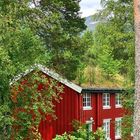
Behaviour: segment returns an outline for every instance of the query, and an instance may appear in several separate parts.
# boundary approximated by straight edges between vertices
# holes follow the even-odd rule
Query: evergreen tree
[[[32,30],[36,30],[37,34],[45,41],[45,46],[46,48],[49,52],[51,59],[50,63],[46,65],[48,65],[62,75],[70,80],[75,79],[77,67],[79,63],[80,55],[81,57],[83,53],[84,54],[85,49],[86,48],[81,45],[81,40],[79,36],[81,33],[86,27],[84,24],[84,19],[81,19],[79,12],[80,9],[79,4],[80,0],[71,0],[67,1],[61,0],[40,0],[39,2],[34,4],[34,9],[38,10],[40,11],[33,14],[29,14],[28,18],[29,18],[31,26],[31,27],[35,28]]]
[[[11,117],[12,111],[11,91],[9,84],[12,78],[25,70],[30,66],[36,63],[40,63],[45,64],[49,67],[54,68],[60,72],[64,72],[64,76],[71,78],[75,77],[74,72],[76,69],[79,62],[79,53],[81,53],[84,48],[80,49],[81,46],[79,42],[79,34],[85,27],[84,20],[80,18],[78,13],[79,7],[79,1],[69,1],[67,2],[54,0],[46,1],[41,0],[40,2],[28,0],[13,0],[15,1],[7,0],[1,0],[0,3],[0,40],[0,139],[6,140],[10,138],[10,129],[13,122],[13,118]],[[71,76],[69,74],[71,70]]]
[[[109,46],[111,48],[112,52],[112,56],[114,60],[119,60],[122,64],[120,68],[120,74],[122,74],[122,75],[133,83],[134,83],[134,32],[133,13],[133,1],[129,0],[125,1],[120,0],[114,1],[116,0],[107,0],[109,1],[102,0],[101,3],[103,7],[103,10],[102,10],[93,18],[97,19],[97,15],[98,15],[98,20],[100,20],[100,24],[97,27],[95,33],[95,45],[99,51],[102,51],[104,48],[101,46],[105,45]]]

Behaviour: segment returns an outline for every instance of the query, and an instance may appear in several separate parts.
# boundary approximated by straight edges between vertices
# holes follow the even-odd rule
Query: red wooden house
[[[83,123],[88,123],[91,131],[95,131],[98,127],[103,127],[107,140],[112,140],[121,139],[121,132],[120,128],[121,124],[121,120],[124,112],[122,108],[120,96],[122,90],[120,89],[88,88],[83,88],[77,85],[62,78],[61,76],[54,72],[46,68],[41,65],[35,65],[35,66],[28,70],[23,74],[19,76],[15,77],[14,81],[13,82],[32,72],[36,67],[44,74],[56,80],[64,87],[63,94],[61,95],[63,99],[62,99],[60,103],[55,102],[55,113],[57,117],[56,121],[51,119],[49,120],[41,121],[39,126],[39,130],[42,136],[43,140],[50,140],[58,134],[63,134],[64,132],[68,132],[72,131],[72,121],[74,120],[78,120]],[[52,138],[47,138],[50,137]]]

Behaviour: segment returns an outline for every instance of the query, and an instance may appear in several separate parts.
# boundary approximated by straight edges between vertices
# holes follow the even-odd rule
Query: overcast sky
[[[101,9],[100,2],[100,0],[81,0],[80,5],[81,9],[80,12],[82,12],[82,17],[86,17],[90,15],[92,15],[99,9]]]

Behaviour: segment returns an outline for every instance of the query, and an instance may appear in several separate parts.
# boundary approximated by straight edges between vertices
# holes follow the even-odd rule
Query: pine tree
[[[139,140],[140,138],[140,108],[139,110],[140,106],[140,1],[138,0],[134,0],[134,9],[135,25],[135,57],[136,65],[135,69],[136,67],[135,73],[136,71],[135,76],[135,100],[134,115],[134,140]]]

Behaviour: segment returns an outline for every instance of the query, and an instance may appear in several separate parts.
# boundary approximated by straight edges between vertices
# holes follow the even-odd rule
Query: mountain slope
[[[98,22],[94,22],[92,16],[91,14],[91,16],[85,17],[85,21],[86,19],[85,24],[87,25],[87,29],[91,31],[94,31],[96,26]]]

